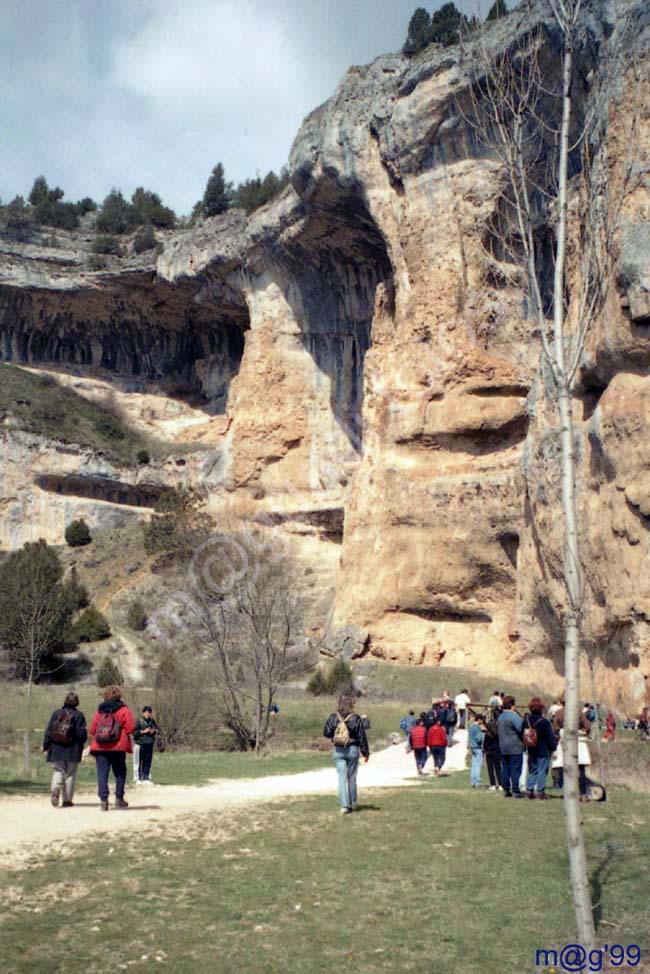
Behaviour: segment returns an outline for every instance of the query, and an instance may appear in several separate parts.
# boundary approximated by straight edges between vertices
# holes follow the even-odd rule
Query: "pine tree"
[[[412,16],[408,26],[407,39],[404,46],[403,51],[406,55],[411,56],[417,54],[428,45],[431,25],[431,18],[425,8],[417,8]]]
[[[505,0],[495,0],[495,1],[486,18],[486,22],[491,22],[499,19],[507,15],[508,9]]]
[[[214,168],[208,180],[202,201],[201,210],[205,217],[211,217],[225,212],[230,208],[231,184],[225,183],[225,174],[223,165],[220,161]]]

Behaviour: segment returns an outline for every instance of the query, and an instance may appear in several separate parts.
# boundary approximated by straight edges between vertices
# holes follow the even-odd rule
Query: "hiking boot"
[[[51,803],[53,807],[58,807],[59,803],[60,792],[57,790],[53,790],[51,794]]]
[[[116,797],[115,804],[115,809],[124,809],[128,808],[128,804],[123,797]]]
[[[509,791],[504,791],[503,796],[504,798],[508,798],[512,797],[512,793]]]
[[[73,802],[71,801],[65,801],[62,803],[62,807],[73,807]]]
[[[109,809],[109,804],[108,799],[104,800],[101,800],[100,805],[100,809],[103,811],[108,811]]]
[[[352,809],[345,807],[344,807],[340,809],[340,814],[343,815],[350,814],[352,811]]]
[[[534,792],[530,791],[528,793],[527,791],[526,797],[531,800],[535,800],[535,796]]]

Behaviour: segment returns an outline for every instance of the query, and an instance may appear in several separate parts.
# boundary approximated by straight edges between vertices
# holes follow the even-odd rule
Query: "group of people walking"
[[[104,689],[102,700],[87,729],[85,715],[79,709],[79,699],[77,693],[68,693],[62,707],[52,713],[44,734],[43,749],[47,754],[47,761],[53,765],[51,792],[51,805],[72,808],[77,771],[85,751],[86,743],[90,737],[89,754],[95,758],[99,799],[101,811],[109,811],[109,779],[112,771],[115,782],[115,809],[128,809],[125,793],[127,772],[127,755],[137,748],[137,780],[152,784],[150,776],[155,745],[159,731],[150,706],[143,706],[141,718],[136,721],[130,709],[123,701],[120,687],[113,685]]]
[[[418,774],[423,774],[430,753],[433,764],[433,773],[438,776],[445,763],[446,750],[452,743],[454,727],[468,725],[468,746],[471,757],[470,772],[470,787],[483,788],[482,771],[486,765],[490,790],[502,791],[505,797],[545,799],[548,774],[552,768],[554,787],[562,787],[564,704],[560,699],[548,709],[538,696],[530,700],[527,713],[522,716],[515,710],[516,698],[495,690],[486,707],[471,707],[471,700],[464,689],[453,701],[446,691],[440,699],[434,697],[430,710],[417,717],[412,709],[399,725],[407,735],[407,751],[413,751]],[[587,794],[587,768],[591,763],[587,741],[595,716],[587,703],[580,718],[579,741],[580,792],[585,801]],[[525,758],[527,762],[524,795],[520,783],[523,776]]]

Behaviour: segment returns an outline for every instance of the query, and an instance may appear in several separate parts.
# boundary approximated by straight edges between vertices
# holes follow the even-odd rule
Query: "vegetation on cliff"
[[[13,428],[19,428],[55,441],[73,443],[103,454],[109,459],[122,464],[131,465],[137,462],[138,453],[150,452],[154,446],[149,440],[128,426],[114,411],[114,407],[99,405],[58,384],[54,378],[48,375],[40,376],[6,363],[0,363],[0,421]]]

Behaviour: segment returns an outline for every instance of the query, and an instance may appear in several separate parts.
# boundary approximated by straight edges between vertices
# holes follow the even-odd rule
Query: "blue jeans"
[[[483,753],[481,748],[471,748],[470,784],[474,786],[480,786],[482,783],[481,776],[483,760]]]
[[[338,746],[334,746],[334,759],[338,775],[338,791],[341,808],[354,808],[357,803],[357,772],[359,757],[359,749],[357,745]]]
[[[107,800],[109,796],[109,789],[108,782],[110,769],[115,777],[115,798],[123,798],[124,794],[127,771],[126,764],[126,753],[122,751],[107,751],[95,753],[98,787],[98,795],[101,800]]]
[[[415,759],[416,767],[418,771],[422,771],[427,762],[428,754],[427,748],[426,747],[422,748],[414,748],[413,751]]]
[[[550,762],[550,756],[540,756],[529,750],[528,755],[528,773],[526,783],[526,788],[528,792],[537,792],[537,794],[544,794]]]
[[[446,728],[448,746],[452,745],[453,736],[455,727],[455,725],[448,725]]]
[[[519,780],[521,776],[523,764],[523,754],[503,754],[501,758],[502,766],[501,777],[501,781],[503,789],[506,794],[520,794]]]
[[[446,747],[442,746],[432,746],[430,749],[434,767],[440,770],[443,766],[445,762],[446,752]]]

